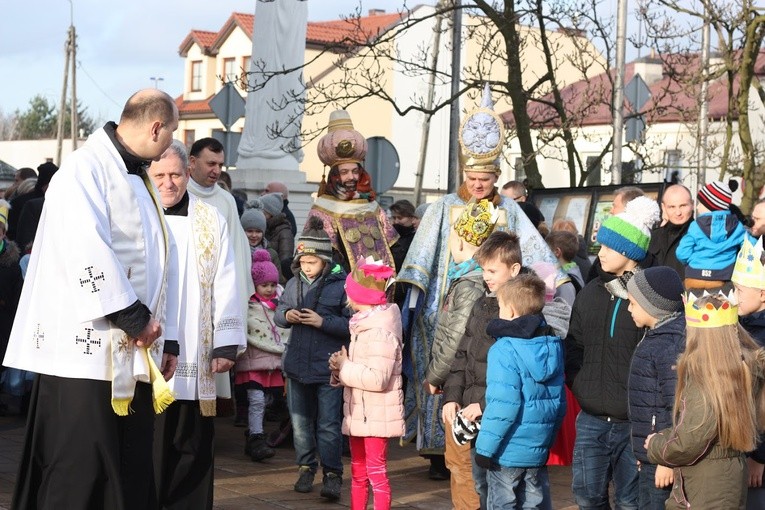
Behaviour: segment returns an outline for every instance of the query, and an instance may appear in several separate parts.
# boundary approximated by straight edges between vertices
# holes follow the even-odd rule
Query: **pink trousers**
[[[351,456],[351,510],[366,510],[368,500],[368,485],[372,485],[374,510],[389,510],[391,506],[391,491],[386,468],[388,438],[374,437],[358,437],[350,436],[349,440]]]

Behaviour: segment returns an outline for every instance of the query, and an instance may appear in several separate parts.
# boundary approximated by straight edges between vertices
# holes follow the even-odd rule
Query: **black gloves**
[[[498,471],[500,468],[500,466],[490,458],[477,453],[475,456],[475,461],[478,466],[490,471]]]

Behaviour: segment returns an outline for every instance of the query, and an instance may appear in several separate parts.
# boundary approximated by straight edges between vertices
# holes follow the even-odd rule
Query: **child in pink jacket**
[[[391,492],[386,467],[388,438],[402,436],[404,432],[404,415],[401,370],[402,366],[402,331],[400,310],[397,305],[387,302],[386,288],[394,273],[393,269],[380,262],[369,260],[360,262],[346,280],[346,290],[349,306],[356,312],[350,320],[351,343],[348,352],[344,348],[330,356],[331,384],[345,386],[342,431],[350,437],[352,483],[351,488],[351,510],[367,509],[368,485],[372,486],[375,510],[385,510],[391,507]]]

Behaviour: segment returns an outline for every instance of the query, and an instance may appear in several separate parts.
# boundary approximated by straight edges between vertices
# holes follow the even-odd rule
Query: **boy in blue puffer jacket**
[[[737,181],[730,181],[731,188],[718,180],[707,184],[699,190],[697,197],[697,215],[676,249],[676,257],[681,263],[686,265],[685,274],[685,289],[711,289],[721,287],[730,280],[738,251],[742,243],[746,229],[739,220],[730,210],[733,191],[737,188]]]
[[[290,338],[283,357],[283,370],[287,378],[287,400],[292,424],[294,444],[300,474],[293,490],[303,493],[312,491],[314,478],[318,467],[317,452],[323,468],[323,485],[320,496],[333,501],[340,499],[343,472],[341,424],[342,420],[343,388],[330,386],[329,357],[343,347],[348,348],[350,342],[349,323],[351,312],[346,305],[345,281],[346,274],[342,267],[332,261],[332,245],[320,219],[310,218],[307,228],[298,240],[292,269],[295,276],[288,281],[274,315],[276,325],[291,329]]]
[[[497,338],[488,355],[486,403],[476,444],[476,463],[487,470],[488,495],[487,508],[542,508],[543,501],[549,501],[549,484],[545,465],[556,434],[566,412],[563,371],[564,367],[562,341],[546,323],[542,312],[545,301],[545,284],[537,275],[521,274],[501,287],[498,292],[499,318],[489,321],[486,333]]]

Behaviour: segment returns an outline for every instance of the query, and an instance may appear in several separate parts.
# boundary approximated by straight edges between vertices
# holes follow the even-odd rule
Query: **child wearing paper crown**
[[[677,363],[677,387],[674,401],[673,426],[648,436],[644,443],[651,463],[673,467],[675,482],[666,509],[678,508],[745,509],[747,493],[747,471],[745,454],[756,447],[759,433],[765,423],[765,395],[763,389],[765,366],[765,352],[738,323],[737,308],[728,297],[720,294],[698,298],[688,293],[685,308],[687,325],[686,348]]]
[[[765,346],[765,257],[762,238],[755,239],[750,236],[746,236],[741,249],[738,254],[731,279],[735,288],[738,305],[739,322],[744,328],[761,347]],[[763,473],[765,469],[765,434],[761,434],[758,447],[747,455],[747,464],[749,476],[749,488],[747,498],[747,510],[759,510],[765,508],[765,488],[762,483]]]
[[[288,339],[289,331],[276,325],[273,320],[280,290],[278,283],[278,271],[267,250],[259,249],[252,254],[251,274],[256,292],[249,299],[247,325],[247,350],[237,359],[235,367],[235,385],[246,393],[248,404],[248,427],[245,454],[251,457],[253,461],[260,461],[274,456],[275,452],[267,445],[263,429],[263,424],[267,397],[265,392],[270,388],[283,388],[284,382],[281,371],[281,357]]]
[[[737,182],[732,180],[729,187],[722,182],[716,181],[707,184],[699,190],[697,197],[697,215],[676,249],[676,257],[681,263],[686,265],[685,274],[685,285],[687,289],[711,289],[720,287],[730,280],[737,254],[743,240],[746,230],[735,214],[730,211],[732,194],[737,188]]]
[[[402,336],[401,315],[398,306],[387,302],[386,289],[396,271],[380,262],[369,259],[360,261],[346,279],[346,290],[349,305],[355,312],[350,321],[351,342],[347,351],[344,347],[330,356],[331,385],[344,386],[343,433],[349,436],[351,456],[351,510],[367,509],[368,487],[371,483],[375,510],[385,510],[391,507],[391,491],[386,468],[388,438],[404,436],[404,417],[402,383]]]

